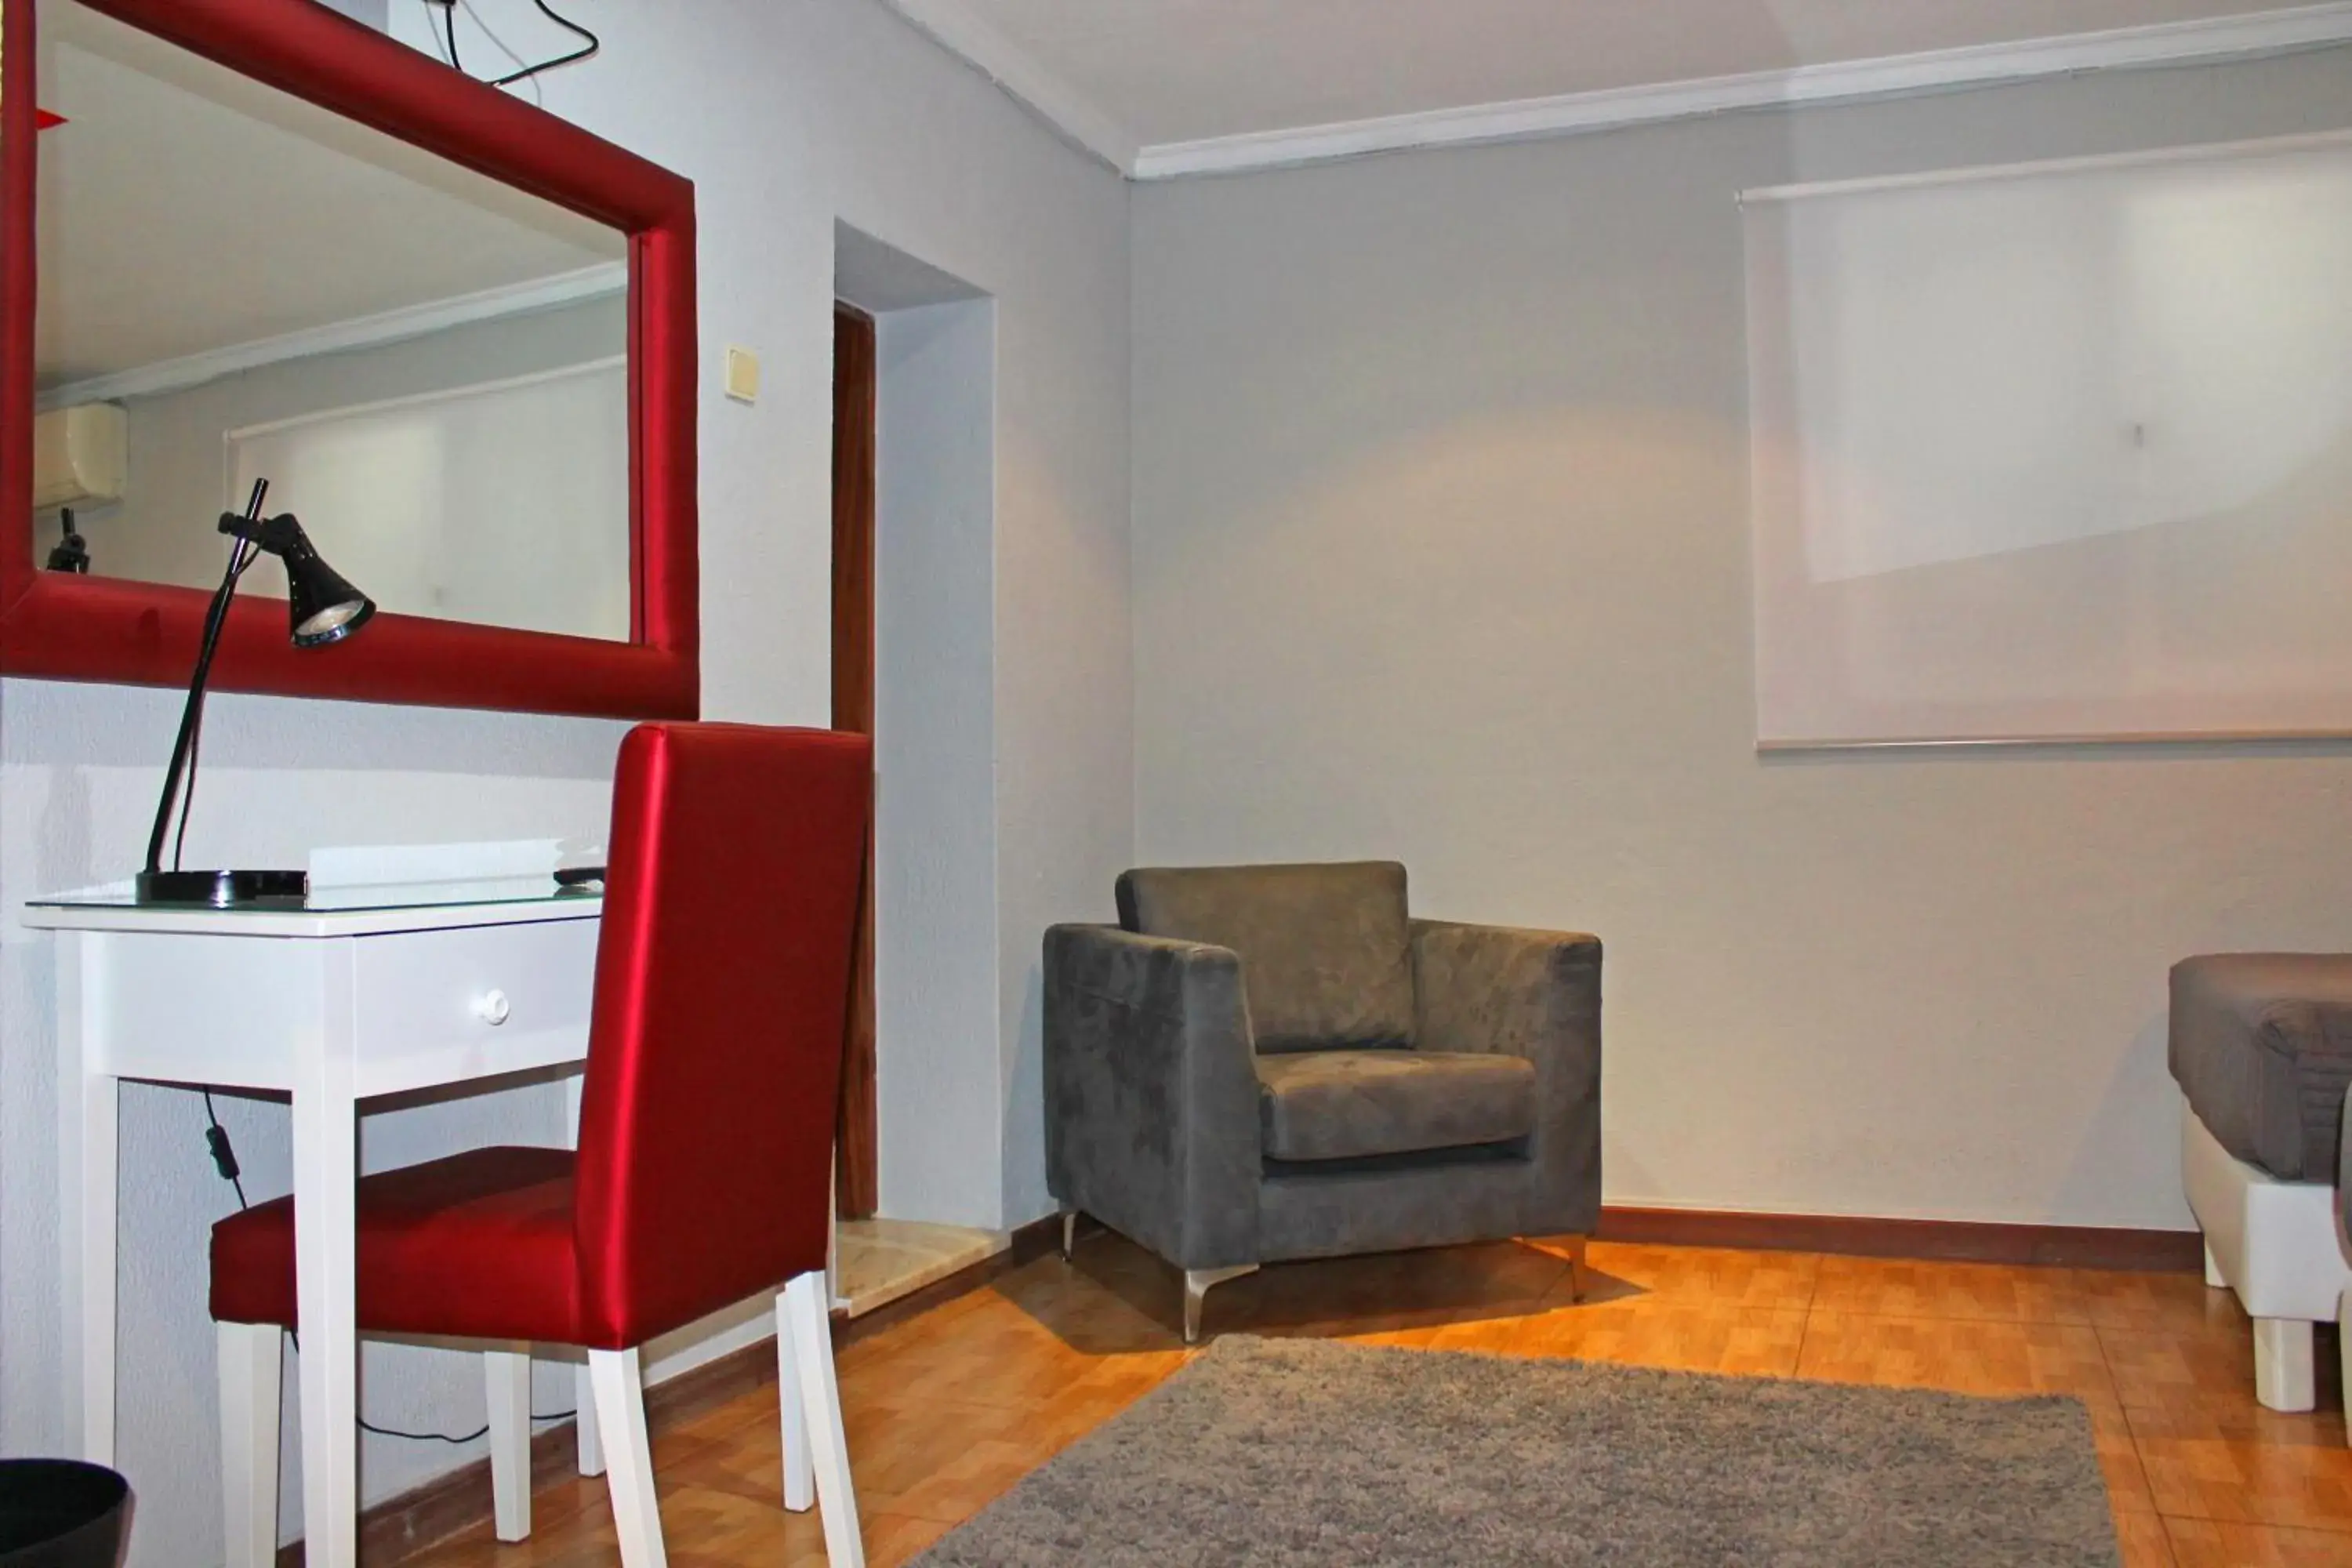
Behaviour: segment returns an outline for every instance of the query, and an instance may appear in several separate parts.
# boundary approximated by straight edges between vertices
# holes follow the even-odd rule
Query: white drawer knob
[[[510,1015],[510,1001],[502,990],[493,989],[478,999],[474,1005],[475,1015],[492,1026],[503,1025]]]

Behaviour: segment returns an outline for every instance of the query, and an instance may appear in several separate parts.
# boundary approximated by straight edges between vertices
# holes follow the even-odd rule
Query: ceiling
[[[247,79],[75,5],[43,7],[40,104],[67,117],[40,136],[37,378],[46,391],[253,345],[294,342],[331,330],[478,299],[484,309],[551,279],[594,280],[617,270],[626,255],[625,236]]]
[[[1327,143],[1294,134],[1322,127],[1390,127],[1383,146],[1492,138],[1481,112],[1512,105],[1503,133],[1580,128],[1613,106],[1616,122],[1754,103],[1843,96],[2080,68],[2224,56],[2352,38],[2352,4],[2276,9],[2276,0],[892,0],[902,12],[1109,161],[1139,176],[1300,160]],[[1431,121],[1471,125],[1464,135],[1431,134]],[[1569,121],[1528,123],[1531,103]],[[1203,146],[1256,156],[1202,159]]]

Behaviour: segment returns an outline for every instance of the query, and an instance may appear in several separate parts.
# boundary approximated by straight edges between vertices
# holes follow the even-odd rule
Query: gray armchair
[[[1600,942],[1585,935],[1410,920],[1402,865],[1365,863],[1130,870],[1117,884],[1120,926],[1058,925],[1046,933],[1044,959],[1044,1052],[1048,1185],[1062,1208],[1066,1256],[1080,1212],[1136,1241],[1185,1272],[1184,1337],[1196,1340],[1205,1290],[1265,1263],[1540,1235],[1591,1235],[1600,1207]],[[1580,1292],[1581,1241],[1571,1254]]]

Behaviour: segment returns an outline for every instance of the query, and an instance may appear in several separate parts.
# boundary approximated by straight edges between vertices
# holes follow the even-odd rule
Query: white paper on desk
[[[551,838],[497,842],[322,847],[310,850],[308,870],[313,889],[428,884],[550,883],[563,857],[563,840]]]

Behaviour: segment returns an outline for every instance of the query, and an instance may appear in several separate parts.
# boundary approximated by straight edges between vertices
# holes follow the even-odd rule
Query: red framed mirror
[[[212,519],[252,475],[293,474],[312,539],[383,605],[365,633],[328,651],[290,646],[284,605],[250,590],[233,605],[212,673],[213,688],[400,703],[641,718],[698,713],[694,188],[690,182],[310,0],[0,0],[0,674],[178,687],[188,680],[210,592],[177,561],[221,549]],[[488,365],[480,332],[551,342],[563,312],[604,322],[619,353],[560,363],[499,364],[416,391],[417,366],[435,355]],[[81,426],[45,423],[75,408],[102,411],[92,428],[128,427],[128,486],[82,479]],[[100,570],[53,569],[49,535],[80,529],[52,506],[35,511],[37,476],[44,500],[89,496],[118,527],[87,529]],[[182,202],[187,173],[157,166],[211,149],[223,188]],[[144,151],[126,139],[173,93],[195,106]],[[299,381],[338,387],[316,406],[263,406],[262,391]],[[289,246],[267,220],[276,211],[317,226]],[[246,136],[289,132],[305,139],[260,157]],[[183,303],[143,322],[131,304],[163,295]],[[609,285],[576,258],[599,257],[610,238]],[[173,212],[213,239],[175,241]],[[357,159],[341,176],[320,162],[330,153]],[[587,583],[588,561],[613,580]]]

